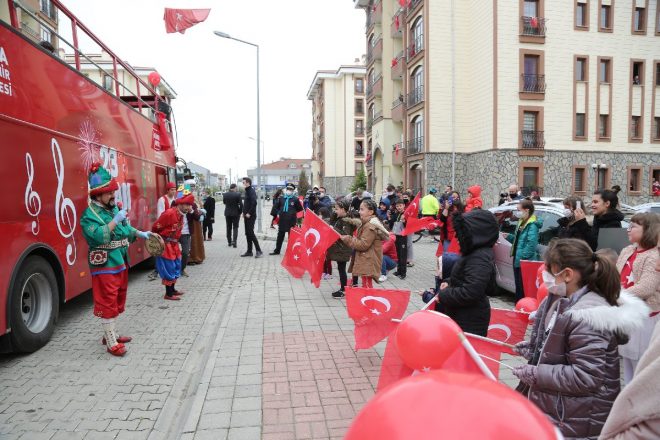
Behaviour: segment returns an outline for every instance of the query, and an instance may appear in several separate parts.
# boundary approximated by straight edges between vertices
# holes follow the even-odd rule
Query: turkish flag
[[[161,150],[167,150],[171,148],[172,144],[170,134],[167,129],[166,120],[166,115],[162,112],[156,112],[157,119],[158,123],[158,128],[159,138]]]
[[[535,261],[521,260],[521,272],[523,285],[524,297],[530,297],[536,299],[537,297],[538,286],[537,283],[537,274],[540,266],[544,266],[544,263],[539,261]]]
[[[302,265],[309,273],[313,284],[318,288],[320,285],[327,249],[336,241],[341,237],[338,233],[311,210],[307,209],[303,222],[301,231]]]
[[[514,345],[524,340],[529,321],[529,314],[513,310],[492,308],[490,321],[487,336],[492,339]],[[510,348],[502,346],[498,346],[502,352],[510,354],[515,354]]]
[[[389,385],[401,379],[412,375],[414,370],[406,366],[400,356],[397,348],[393,331],[387,339],[387,343],[382,361],[379,378],[376,390],[379,392]]]
[[[171,33],[178,32],[182,34],[185,33],[185,30],[201,22],[205,21],[209,14],[211,9],[177,9],[165,8],[164,18],[166,27],[166,32]]]
[[[294,227],[290,229],[287,247],[283,258],[281,264],[294,278],[302,278],[305,272],[305,268],[302,265],[301,257],[302,247],[302,243],[301,241],[302,237],[301,228]]]
[[[421,230],[424,229],[432,230],[437,228],[441,226],[442,222],[438,220],[431,217],[424,217],[420,219],[415,217],[408,217],[406,220],[406,225],[401,235],[406,236]]]
[[[464,347],[460,346],[442,365],[442,369],[463,373],[470,373],[484,375],[480,368]],[[500,347],[482,340],[470,337],[470,335],[465,335],[470,343],[475,349],[479,355],[486,356],[481,358],[489,369],[497,379],[499,372],[499,363],[501,352]]]
[[[404,217],[408,218],[413,217],[418,217],[419,213],[420,204],[421,196],[421,192],[418,192],[414,199],[408,206],[404,212]]]
[[[401,319],[407,308],[410,298],[410,291],[404,290],[392,290],[346,287],[346,304],[349,317],[354,321],[355,350],[370,348],[391,334],[398,324],[391,319]]]

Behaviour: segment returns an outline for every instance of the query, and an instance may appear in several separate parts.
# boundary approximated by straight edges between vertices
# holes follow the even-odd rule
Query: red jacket
[[[181,255],[178,241],[180,237],[183,226],[183,214],[175,206],[164,211],[152,227],[152,232],[158,233],[162,237],[165,242],[165,250],[161,256],[166,259],[172,260],[180,257]]]
[[[466,213],[476,208],[483,209],[483,201],[481,197],[482,188],[478,185],[475,185],[468,188],[469,196],[466,205],[465,211]]]
[[[386,255],[390,257],[393,261],[397,262],[398,260],[395,243],[395,235],[391,233],[389,235],[389,240],[383,243],[383,250],[382,248],[383,255]]]

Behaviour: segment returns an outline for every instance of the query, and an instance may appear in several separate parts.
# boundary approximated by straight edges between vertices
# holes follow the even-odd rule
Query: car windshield
[[[549,211],[541,210],[537,209],[535,212],[536,217],[544,223],[539,231],[539,244],[547,246],[552,239],[557,237],[559,228],[557,221],[560,217],[559,215]],[[514,214],[515,210],[511,209],[494,213],[498,221],[500,232],[514,234],[518,223],[518,219]]]

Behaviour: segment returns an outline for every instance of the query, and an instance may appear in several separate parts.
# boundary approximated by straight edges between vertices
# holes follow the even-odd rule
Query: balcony
[[[406,66],[404,65],[406,64],[404,54],[403,50],[392,59],[391,66],[391,76],[393,80],[402,80]]]
[[[402,122],[404,118],[405,110],[404,103],[405,99],[402,94],[400,97],[393,102],[391,112],[391,117],[394,122]]]
[[[543,42],[546,35],[546,18],[535,17],[521,16],[520,42]]]
[[[425,137],[421,136],[407,141],[406,148],[406,155],[410,155],[419,154],[423,152],[424,148],[424,138]]]
[[[40,37],[38,32],[32,28],[25,22],[21,22],[21,26],[20,28],[22,33],[30,36],[34,39],[36,40],[40,40]]]
[[[423,35],[415,36],[415,39],[411,43],[406,49],[406,54],[408,62],[413,59],[423,51]]]
[[[393,165],[401,165],[403,164],[404,148],[404,142],[400,142],[392,145],[392,161]]]
[[[410,108],[424,101],[424,86],[420,86],[412,90],[412,92],[407,95],[406,103],[408,108]]]
[[[373,166],[373,159],[371,151],[367,151],[365,161],[364,163],[367,168],[372,168]]]
[[[532,94],[541,95],[541,100],[543,95],[545,92],[546,86],[545,79],[545,75],[527,74],[521,74],[520,89],[520,94]]]
[[[364,136],[365,131],[363,126],[358,126],[356,127],[355,128],[355,135],[356,137],[360,137]]]
[[[391,28],[391,37],[397,39],[403,38],[404,21],[405,17],[403,9],[399,9],[392,19]]]
[[[367,64],[371,64],[374,60],[378,60],[382,59],[383,47],[383,41],[382,36],[378,36],[372,44],[368,49],[367,54]]]
[[[360,158],[364,156],[364,149],[362,148],[356,148],[354,152],[355,157],[360,157]]]
[[[383,82],[382,74],[378,74],[373,80],[373,82],[367,86],[367,98],[369,99],[375,96],[382,96]]]
[[[413,12],[416,11],[418,6],[423,4],[423,0],[410,0],[409,2],[408,9],[408,13],[409,17]]]
[[[522,130],[521,133],[521,150],[543,150],[545,145],[544,132],[540,131]]]

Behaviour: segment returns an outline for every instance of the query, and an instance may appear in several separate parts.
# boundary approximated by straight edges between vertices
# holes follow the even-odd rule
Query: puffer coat
[[[463,331],[483,336],[487,335],[490,318],[490,304],[488,296],[495,294],[496,282],[496,276],[493,247],[497,241],[499,233],[497,222],[493,214],[486,210],[477,209],[463,215],[459,213],[453,215],[452,219],[462,256],[453,266],[447,288],[439,291],[439,302],[436,306],[436,310],[449,316],[460,326]]]
[[[350,259],[353,252],[351,248],[340,240],[338,240],[327,250],[327,259],[340,262],[348,262]],[[340,218],[333,216],[329,224],[341,235],[347,235],[352,236],[356,228],[356,226],[347,217]]]
[[[361,223],[357,230],[357,237],[349,236],[344,238],[343,242],[356,251],[354,256],[347,270],[355,276],[359,276],[370,277],[377,280],[381,276],[382,254],[382,242],[388,238],[389,233],[374,215],[370,220]]]
[[[551,294],[544,300],[537,313],[530,343],[532,358],[529,363],[537,366],[536,383],[531,387],[521,383],[517,389],[539,407],[561,431],[565,439],[597,439],[620,390],[620,370],[618,345],[627,342],[627,336],[641,325],[644,317],[648,315],[648,308],[643,301],[622,290],[617,306],[611,306],[602,296],[584,289],[567,298],[560,298]],[[557,313],[555,322],[544,342],[544,333],[555,309]]]

